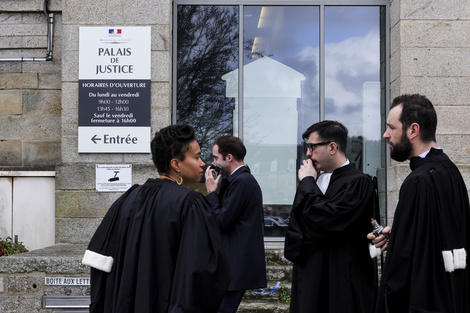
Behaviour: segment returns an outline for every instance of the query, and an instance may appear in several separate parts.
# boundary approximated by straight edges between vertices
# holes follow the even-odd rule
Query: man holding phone
[[[214,210],[221,233],[225,251],[229,260],[231,275],[231,281],[218,312],[223,313],[232,313],[236,312],[244,294],[245,290],[266,287],[266,273],[263,228],[263,212],[262,195],[260,187],[253,175],[243,161],[246,154],[246,149],[239,137],[231,136],[223,136],[216,138],[213,147],[213,166],[208,167],[205,173],[205,183],[208,194],[207,198]],[[216,193],[221,176],[225,176],[222,180],[218,195]],[[220,166],[220,175],[216,172]]]

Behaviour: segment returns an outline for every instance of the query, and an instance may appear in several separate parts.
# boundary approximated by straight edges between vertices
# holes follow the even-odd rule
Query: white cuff
[[[465,248],[460,248],[462,249],[455,249],[451,251],[450,250],[442,251],[444,262],[445,270],[448,272],[453,272],[454,270],[461,269],[465,269],[466,267],[466,252]]]
[[[82,260],[82,264],[90,266],[97,269],[108,273],[111,272],[112,267],[114,259],[112,257],[103,255],[92,251],[87,249]]]
[[[457,269],[465,269],[466,267],[466,252],[464,248],[460,248],[462,249],[455,249],[453,250],[454,260],[454,268]]]
[[[453,258],[452,251],[448,250],[444,251],[442,251],[443,259],[446,272],[453,272],[454,270],[454,262]]]
[[[376,245],[370,244],[369,246],[369,250],[371,258],[374,258],[381,255],[382,253],[381,249],[376,247],[374,246]]]

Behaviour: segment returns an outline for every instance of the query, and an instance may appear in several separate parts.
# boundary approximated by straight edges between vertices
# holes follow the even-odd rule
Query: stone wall
[[[120,25],[125,26],[152,26],[151,59],[151,124],[153,132],[171,123],[171,56],[172,0],[136,0],[131,7],[118,0],[50,0],[49,10],[55,14],[54,21],[53,60],[46,62],[0,62],[0,170],[56,170],[56,230],[58,243],[86,243],[109,206],[118,197],[119,193],[95,193],[95,164],[133,164],[133,183],[142,183],[149,177],[158,176],[147,154],[81,154],[77,153],[78,137],[78,31],[80,26]],[[406,93],[419,93],[427,95],[436,107],[438,114],[438,143],[461,169],[468,186],[470,186],[470,154],[469,141],[470,127],[466,119],[469,105],[470,59],[470,8],[466,0],[392,0],[390,7],[391,42],[390,67],[391,97]],[[44,13],[42,0],[0,1],[0,57],[43,57],[46,51],[47,19]],[[388,217],[391,224],[400,184],[409,172],[409,166],[392,161],[388,171],[387,185]]]
[[[81,285],[62,283],[64,284],[54,284],[46,282],[46,277],[57,278],[84,278],[83,281],[88,280],[90,275],[88,267],[81,264],[81,257],[87,247],[83,245],[56,245],[56,246],[8,257],[0,257],[0,312],[18,312],[25,313],[34,312],[49,313],[54,310],[44,308],[43,296],[88,296],[90,292],[90,288],[89,283]]]
[[[119,193],[95,193],[95,164],[132,164],[133,183],[143,183],[147,178],[158,176],[149,154],[78,154],[78,79],[79,27],[84,26],[151,26],[151,123],[152,133],[171,123],[170,107],[171,47],[170,23],[171,19],[171,0],[135,0],[130,7],[126,2],[109,0],[105,1],[85,0],[63,0],[62,6],[63,14],[63,26],[62,90],[61,147],[61,164],[57,168],[56,201],[56,239],[58,243],[75,243],[88,242],[102,217]]]
[[[78,245],[66,244],[46,248],[8,257],[0,257],[0,312],[29,312],[47,313],[60,312],[68,312],[83,313],[89,311],[85,308],[78,309],[66,308],[47,308],[47,301],[42,297],[61,297],[63,301],[71,301],[75,304],[88,304],[90,292],[89,277],[89,267],[81,264],[81,260],[86,249],[86,245]],[[255,295],[247,291],[238,312],[250,313],[269,312],[288,312],[288,300],[291,291],[292,273],[292,264],[283,257],[283,244],[275,243],[265,243],[268,285],[267,291],[273,289],[279,281],[280,285],[274,292],[268,295]],[[77,297],[81,297],[80,302],[74,301]]]
[[[31,62],[0,62],[0,171],[30,171],[49,170],[56,171],[56,243],[84,243],[88,241],[105,212],[120,193],[95,193],[95,164],[133,164],[133,183],[143,183],[147,178],[158,176],[149,154],[78,154],[78,70],[79,26],[142,26],[152,26],[151,50],[151,124],[152,132],[170,124],[171,38],[170,34],[171,0],[134,1],[131,7],[119,1],[56,0],[49,3],[49,9],[54,15],[53,61]],[[23,57],[45,57],[47,45],[47,18],[43,10],[43,0],[28,0],[24,1],[1,1],[0,6],[0,58]]]
[[[54,47],[52,61],[32,62],[0,62],[0,170],[54,170],[56,165],[60,162],[60,152],[61,134],[60,130],[61,112],[61,59],[62,51],[61,47],[62,37],[60,3],[51,1],[50,9],[55,12]],[[0,6],[0,58],[35,57],[45,57],[47,48],[47,24],[48,20],[42,9],[42,0],[33,1],[1,1]]]
[[[468,143],[470,139],[470,125],[467,120],[470,103],[470,43],[470,7],[467,0],[392,0],[390,12],[391,40],[391,57],[390,64],[391,98],[407,93],[418,93],[426,95],[435,106],[438,116],[437,140],[439,145],[459,167],[469,189],[470,185],[470,147]],[[395,207],[397,203],[399,187],[410,171],[408,163],[400,164],[392,161],[392,165],[388,169],[388,218],[391,225]]]
[[[0,62],[0,171],[56,171],[56,242],[60,244],[45,251],[47,255],[29,253],[23,256],[3,258],[0,263],[0,312],[12,312],[21,307],[21,312],[50,312],[41,308],[41,296],[54,294],[77,295],[89,294],[87,287],[61,287],[44,285],[45,275],[86,276],[89,270],[79,264],[84,245],[59,245],[87,243],[106,211],[120,193],[95,193],[95,164],[133,164],[133,183],[142,183],[149,177],[157,176],[149,154],[78,154],[78,72],[79,26],[151,26],[151,121],[152,133],[171,123],[171,95],[172,13],[171,0],[134,0],[130,7],[126,2],[115,0],[49,0],[49,10],[55,14],[54,21],[53,60],[45,62]],[[470,7],[467,0],[391,0],[390,11],[391,43],[390,66],[391,97],[406,93],[419,93],[427,95],[436,107],[438,114],[438,143],[460,168],[470,188],[470,125],[467,120],[470,95]],[[44,57],[47,45],[47,19],[43,11],[43,0],[0,0],[0,57]],[[387,184],[388,218],[391,225],[400,185],[409,172],[409,165],[392,162],[388,169]],[[67,259],[70,252],[68,248],[73,250],[73,259]]]

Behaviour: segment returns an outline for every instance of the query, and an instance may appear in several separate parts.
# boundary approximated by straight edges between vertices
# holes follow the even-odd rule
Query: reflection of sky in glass
[[[244,133],[246,144],[253,145],[249,150],[262,151],[276,145],[287,155],[289,151],[295,151],[302,140],[300,135],[312,124],[319,121],[319,69],[320,65],[319,28],[319,6],[244,6]],[[380,153],[379,146],[367,140],[380,140],[380,13],[378,7],[359,7],[349,6],[339,7],[325,6],[325,118],[340,121],[348,127],[350,136],[360,136],[367,141],[353,137],[348,154],[352,161],[364,167],[364,170],[373,174],[380,163]],[[279,187],[270,186],[275,177],[266,177],[261,165],[260,173],[257,177],[267,198],[275,203],[288,203],[281,200]],[[277,178],[294,176],[296,172],[283,174],[279,170]],[[291,70],[298,74],[295,79],[288,76]],[[281,90],[296,90],[300,92],[282,93]],[[246,157],[254,162],[250,153]],[[255,71],[250,70],[252,65],[257,67]],[[279,62],[283,67],[269,60]],[[281,157],[278,162],[285,162]],[[268,66],[263,67],[261,61]],[[260,164],[268,162],[268,158]]]
[[[301,134],[312,124],[319,121],[319,99],[320,35],[319,6],[248,6],[244,7],[243,58],[243,135],[248,151],[245,161],[250,165],[263,190],[264,204],[290,206],[294,197],[297,168],[303,156]],[[370,140],[380,140],[380,12],[378,6],[325,6],[325,118],[341,121],[348,127],[350,136],[361,136],[367,139],[353,138],[347,155],[352,161],[363,165],[361,169],[375,176],[375,169],[380,166],[380,141],[371,144]],[[238,7],[201,6],[194,17],[194,28],[185,40],[194,40],[178,46],[178,112],[186,112],[188,121],[201,133],[197,135],[205,139],[207,152],[216,136],[232,132],[232,128],[223,126],[233,126],[234,135],[238,135],[238,61],[236,56],[238,51],[237,18],[227,19],[219,12],[238,12]],[[225,38],[223,30],[232,30],[233,34]],[[204,16],[208,17],[207,24],[196,22],[205,21]],[[210,55],[210,62],[201,64]],[[215,83],[208,78],[217,80],[220,75],[220,81]],[[206,117],[210,110],[211,119]]]
[[[325,40],[328,42],[340,42],[352,37],[362,36],[373,29],[378,29],[379,23],[379,7],[351,6],[327,6],[325,9],[326,18],[325,16]]]
[[[301,135],[305,128],[318,120],[318,58],[305,57],[302,51],[311,47],[319,48],[319,6],[244,6],[244,13],[244,99],[243,116],[244,138],[248,151],[245,161],[249,164],[258,164],[255,176],[263,191],[263,200],[265,204],[276,204],[291,205],[295,192],[296,170],[295,161],[298,157],[298,144],[301,140]],[[293,169],[287,167],[294,162]]]
[[[380,40],[379,7],[344,7],[325,7],[325,118],[343,122],[348,128],[351,136],[364,136],[368,139],[380,140],[380,99],[375,96],[380,90],[380,84],[376,84],[380,79]],[[371,122],[364,119],[365,115],[377,122],[378,129],[365,124]],[[370,100],[375,97],[376,102]]]
[[[325,13],[325,118],[343,122],[350,131],[350,135],[363,136],[375,140],[380,140],[380,127],[367,133],[364,124],[364,115],[375,117],[380,123],[380,103],[376,102],[366,113],[363,109],[365,104],[370,102],[364,94],[371,94],[370,82],[380,82],[380,71],[379,8],[372,6],[325,6]],[[318,112],[319,94],[318,80],[319,58],[319,8],[315,6],[275,6],[271,7],[245,6],[244,21],[244,42],[255,41],[255,47],[249,47],[260,55],[244,56],[245,65],[262,56],[268,56],[296,70],[304,75],[306,80],[302,82],[302,96],[299,102],[298,138],[300,143],[300,134],[309,126],[319,120]],[[274,118],[275,112],[264,112],[266,118]]]
[[[318,7],[312,6],[307,7],[293,6],[268,6],[264,7],[256,6],[245,6],[244,33],[244,41],[259,37],[263,37],[262,46],[258,47],[258,50],[286,65],[298,70],[296,60],[300,51],[309,46],[318,46],[319,38],[319,11]],[[245,65],[251,61],[245,58]]]
[[[318,56],[319,42],[319,6],[244,6],[244,42],[254,42],[251,52],[255,52],[254,56],[245,54],[244,63],[248,64],[263,56],[267,56],[303,74],[305,79],[302,83],[302,93],[298,103],[298,118],[297,141],[301,143],[301,134],[306,128],[318,120],[319,105],[318,82],[318,66],[319,60]],[[270,120],[279,120],[279,112],[275,110],[263,111],[263,118]],[[315,51],[313,55],[304,51]]]

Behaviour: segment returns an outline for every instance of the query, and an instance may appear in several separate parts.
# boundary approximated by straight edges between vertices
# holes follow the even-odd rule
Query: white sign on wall
[[[79,98],[78,153],[150,153],[150,116],[151,64],[151,27],[80,27],[79,64]]]
[[[45,277],[44,283],[45,285],[60,286],[66,285],[69,286],[89,286],[90,284],[90,277]]]
[[[132,185],[132,164],[116,164],[112,165],[96,164],[96,191],[101,192],[106,192],[127,191]]]

